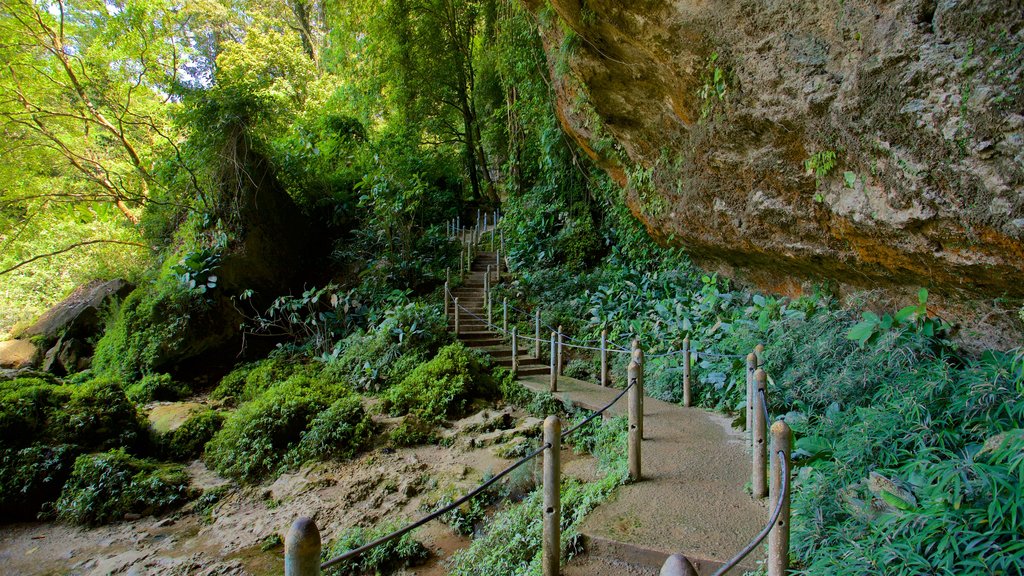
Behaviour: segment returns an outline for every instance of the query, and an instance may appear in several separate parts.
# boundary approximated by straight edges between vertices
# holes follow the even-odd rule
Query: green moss
[[[48,446],[37,445],[17,450],[0,450],[0,516],[8,520],[31,520],[47,504],[57,499],[65,482],[71,473],[76,451],[75,447],[67,445]]]
[[[425,546],[407,534],[397,539],[371,549],[354,561],[340,564],[330,569],[327,574],[337,575],[368,574],[382,574],[391,573],[399,568],[416,565],[428,558],[430,553]],[[371,529],[356,526],[348,528],[341,533],[332,545],[324,548],[324,557],[334,557],[359,547],[402,527],[404,523],[400,521],[393,521]]]
[[[318,377],[319,367],[301,363],[290,357],[275,355],[257,362],[242,364],[236,367],[223,378],[211,394],[212,399],[229,400],[234,404],[251,400],[255,398],[276,384],[284,381],[294,375],[305,375],[311,377]],[[324,377],[330,378],[330,374]]]
[[[202,453],[205,446],[222,427],[226,417],[220,412],[213,410],[205,410],[192,415],[179,427],[161,436],[158,441],[161,454],[168,459],[179,461],[184,461],[199,457]]]
[[[118,381],[110,378],[99,378],[79,386],[73,387],[70,398],[62,408],[50,414],[48,420],[48,436],[58,443],[76,444],[90,450],[105,450],[117,447],[139,448],[146,437],[144,433],[146,426],[145,419],[128,399]]]
[[[172,351],[180,349],[186,343],[187,329],[192,315],[201,304],[179,285],[173,277],[165,277],[154,283],[141,286],[128,295],[116,309],[107,324],[105,332],[97,343],[93,360],[93,366],[97,372],[111,374],[127,381],[134,381],[146,374],[155,372],[166,360]]]
[[[350,454],[361,442],[368,429],[361,407],[345,384],[295,374],[283,382],[275,384],[229,416],[223,427],[206,446],[205,460],[220,473],[242,480],[254,481],[278,471],[287,463],[299,463],[307,457]],[[343,440],[342,435],[350,431],[351,435]],[[299,445],[307,437],[306,444]]]
[[[441,349],[433,359],[418,366],[400,383],[387,390],[383,397],[383,409],[394,415],[413,413],[427,422],[436,422],[463,415],[471,400],[477,398],[496,397],[499,388],[489,370],[489,362],[483,355],[473,352],[460,343],[455,343]]]
[[[137,403],[145,403],[158,400],[165,401],[177,400],[190,394],[192,389],[186,384],[174,381],[169,374],[148,374],[138,381],[126,387],[125,392],[128,398]]]
[[[435,437],[434,433],[435,427],[432,423],[426,422],[415,414],[408,414],[399,426],[398,426],[389,433],[389,439],[392,445],[401,447],[404,446],[413,446],[426,443],[432,441]]]
[[[79,456],[75,462],[73,471],[56,504],[58,518],[75,523],[94,526],[121,519],[128,513],[155,514],[182,504],[190,498],[189,477],[181,465],[160,465],[152,461],[134,458],[120,448],[104,453]]]

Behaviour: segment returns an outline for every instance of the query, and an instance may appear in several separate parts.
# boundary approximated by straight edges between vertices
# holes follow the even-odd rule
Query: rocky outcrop
[[[864,0],[795,2],[735,0],[702,1],[523,0],[538,15],[563,128],[627,190],[624,200],[660,242],[682,244],[702,263],[776,292],[794,294],[812,284],[828,283],[842,293],[880,285],[888,296],[905,300],[918,286],[930,287],[936,311],[965,318],[972,314],[993,327],[1011,325],[1024,295],[1024,54],[1024,12],[1020,3],[1001,0]]]
[[[21,370],[33,368],[39,363],[39,351],[35,345],[29,340],[16,340],[0,341],[0,369]]]

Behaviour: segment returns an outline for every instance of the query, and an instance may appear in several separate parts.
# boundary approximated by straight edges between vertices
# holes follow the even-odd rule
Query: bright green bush
[[[338,564],[326,572],[335,575],[369,575],[390,573],[399,568],[413,566],[423,562],[430,554],[427,548],[409,534],[373,548],[354,561]],[[371,529],[355,526],[344,530],[331,546],[324,546],[323,559],[325,560],[342,554],[388,534],[405,525],[399,521],[391,521]]]
[[[105,450],[116,447],[139,448],[147,437],[145,419],[138,411],[136,407],[126,396],[119,381],[108,378],[98,378],[84,384],[73,387],[70,398],[64,406],[50,415],[47,428],[56,443],[76,444],[90,450]]]
[[[226,418],[223,413],[213,410],[205,410],[192,415],[177,428],[160,436],[158,442],[161,454],[166,458],[177,461],[185,461],[201,456],[205,445],[221,428]]]
[[[367,417],[358,396],[351,394],[337,399],[325,410],[316,415],[302,436],[298,444],[289,456],[291,463],[298,464],[311,460],[321,460],[330,458],[343,459],[351,458],[368,439],[372,430],[372,421]]]
[[[181,286],[174,277],[168,275],[151,284],[143,284],[124,299],[108,321],[105,332],[97,343],[93,360],[93,367],[97,372],[111,374],[125,381],[136,381],[146,374],[154,373],[173,351],[182,349],[185,345],[191,316],[202,303]]]
[[[138,381],[126,387],[125,392],[128,398],[137,403],[146,403],[154,401],[171,401],[180,399],[191,393],[190,387],[183,383],[175,381],[169,374],[147,374]]]
[[[389,439],[391,443],[396,446],[413,446],[430,442],[436,437],[434,433],[435,427],[432,423],[426,422],[413,413],[406,415],[405,420],[389,433]]]
[[[437,422],[462,415],[473,399],[494,397],[498,392],[497,384],[490,372],[489,360],[481,354],[467,348],[460,342],[443,347],[434,358],[418,366],[398,384],[388,389],[383,396],[383,409],[394,415],[413,413],[427,422]]]
[[[6,449],[13,449],[26,446],[36,439],[46,437],[50,432],[47,425],[52,415],[64,405],[71,397],[72,388],[53,384],[43,380],[26,378],[0,383],[0,446]]]
[[[75,523],[93,526],[122,519],[127,513],[156,514],[182,504],[190,498],[189,477],[181,465],[163,465],[147,460],[136,459],[120,448],[105,453],[84,455],[77,458],[70,478],[64,488],[56,505],[57,514],[60,519]]]
[[[355,406],[351,391],[343,384],[296,374],[283,382],[275,384],[254,399],[244,404],[227,418],[223,427],[206,446],[205,461],[220,473],[240,480],[255,481],[275,472],[287,463],[294,463],[326,453],[343,455],[351,453],[361,442],[368,428],[362,408]],[[353,436],[343,440],[341,435],[350,430]],[[308,436],[307,443],[297,450],[302,440]],[[340,401],[339,407],[333,411],[327,410]],[[326,446],[331,442],[339,442],[339,446]],[[337,432],[330,430],[332,426],[340,428]]]
[[[44,445],[35,445],[17,450],[0,449],[0,516],[7,520],[32,520],[44,505],[55,501],[59,496],[63,485],[71,473],[77,448],[67,445],[48,446]]]
[[[229,374],[225,375],[211,394],[212,398],[222,400],[231,399],[234,404],[251,400],[258,396],[275,385],[286,380],[293,375],[304,375],[312,377],[316,377],[317,367],[305,364],[298,359],[282,355],[274,355],[256,362],[242,364],[234,368]]]

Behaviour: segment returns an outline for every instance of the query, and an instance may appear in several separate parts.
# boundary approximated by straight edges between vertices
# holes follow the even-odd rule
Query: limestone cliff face
[[[983,316],[989,325],[1011,326],[1024,291],[1024,4],[1015,0],[822,0],[801,2],[770,0],[550,0],[523,0],[538,17],[563,126],[598,163],[628,189],[624,200],[660,241],[684,244],[699,261],[777,292],[795,293],[811,283],[830,282],[843,294],[859,288],[882,286],[887,296],[903,301],[921,285],[931,288],[936,310],[960,319]]]

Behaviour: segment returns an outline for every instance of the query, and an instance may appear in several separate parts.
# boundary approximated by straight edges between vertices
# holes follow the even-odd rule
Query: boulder
[[[18,370],[37,367],[40,357],[39,349],[29,340],[16,339],[0,342],[0,368]]]
[[[112,297],[124,298],[134,287],[124,280],[117,279],[107,281],[95,280],[78,287],[66,298],[49,309],[29,327],[17,335],[21,338],[36,338],[41,340],[45,346],[51,345],[61,338],[83,338],[93,334],[100,328],[102,308],[109,303]]]

